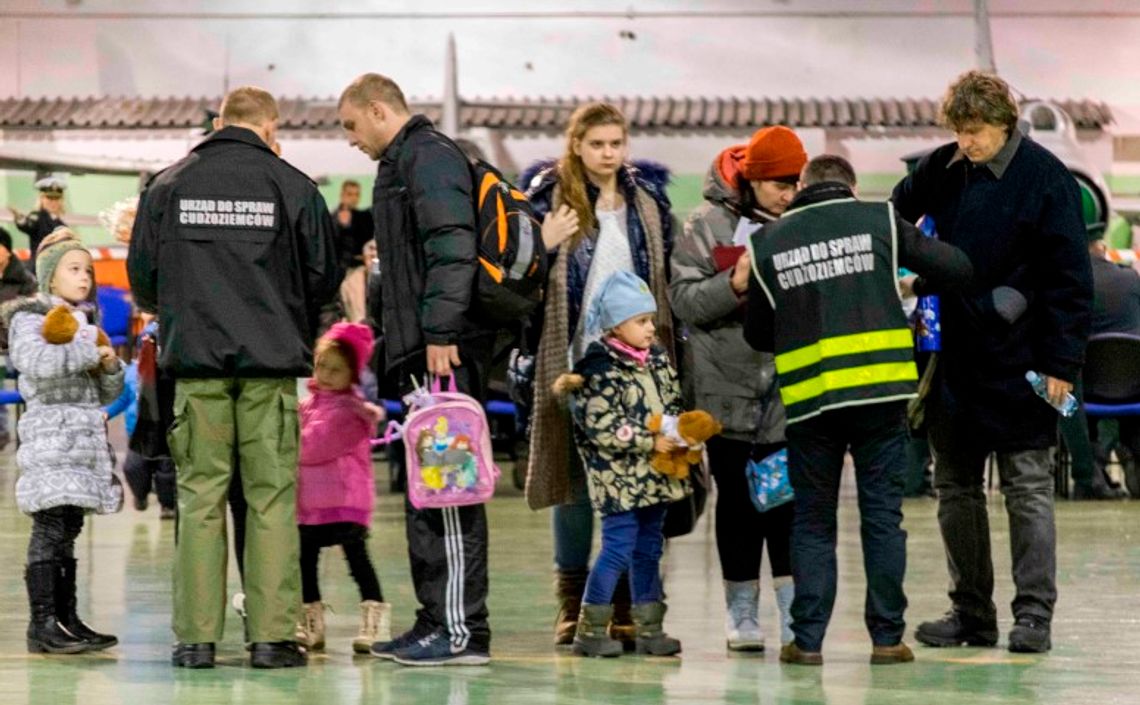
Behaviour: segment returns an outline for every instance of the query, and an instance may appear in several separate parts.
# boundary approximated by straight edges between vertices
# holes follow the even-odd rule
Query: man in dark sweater
[[[1122,333],[1140,336],[1140,276],[1131,266],[1119,265],[1107,259],[1107,249],[1103,239],[1104,229],[1102,225],[1090,230],[1089,254],[1091,258],[1095,292],[1092,317],[1091,334]],[[1129,451],[1132,461],[1123,464],[1130,489],[1136,487],[1137,459],[1140,459],[1140,417],[1122,416],[1117,419],[1119,431],[1119,444]],[[1098,488],[1102,488],[1102,494],[1117,498],[1124,494],[1122,489],[1108,487],[1103,477],[1104,463],[1110,448],[1102,438],[1096,462],[1090,462],[1092,479]],[[1093,443],[1099,439],[1097,419],[1086,419],[1082,412],[1071,418],[1079,423],[1084,422]],[[1074,498],[1088,498],[1090,493],[1082,491],[1075,454],[1073,453]]]
[[[1035,396],[1024,374],[1033,369],[1046,378],[1049,398],[1059,405],[1070,391],[1080,369],[1089,332],[1092,280],[1077,184],[1061,162],[1017,130],[1017,107],[1006,84],[996,77],[971,70],[949,88],[941,110],[944,124],[955,132],[956,141],[932,151],[894,190],[893,200],[901,216],[913,221],[924,215],[932,219],[941,239],[964,250],[974,263],[976,290],[942,297],[943,348],[929,399],[930,442],[936,459],[935,480],[940,502],[938,515],[948,560],[952,609],[941,619],[919,625],[916,640],[931,646],[995,645],[998,639],[989,530],[983,481],[986,456],[996,453],[1009,519],[1016,595],[1011,606],[1016,622],[1008,638],[1011,652],[1042,652],[1051,648],[1050,625],[1056,598],[1052,459],[1049,450],[1056,438],[1057,413]]]
[[[1107,248],[1103,239],[1103,225],[1090,235],[1089,248],[1095,292],[1092,314],[1091,334],[1114,333],[1125,333],[1140,336],[1140,274],[1130,266],[1119,265],[1107,259]]]

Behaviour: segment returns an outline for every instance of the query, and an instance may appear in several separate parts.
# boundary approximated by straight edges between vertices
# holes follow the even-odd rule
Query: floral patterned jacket
[[[659,413],[674,415],[682,413],[680,388],[676,373],[663,349],[654,347],[645,367],[602,342],[595,342],[588,348],[585,356],[575,367],[575,372],[584,378],[584,386],[573,396],[572,405],[577,445],[587,473],[589,494],[594,511],[604,516],[682,499],[692,491],[687,480],[678,480],[661,474],[649,465],[654,445],[654,434],[647,429],[650,416]]]

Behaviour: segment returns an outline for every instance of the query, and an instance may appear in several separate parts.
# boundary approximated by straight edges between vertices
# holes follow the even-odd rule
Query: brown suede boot
[[[891,664],[906,663],[914,661],[914,654],[905,643],[901,642],[896,645],[890,646],[886,646],[874,645],[870,659],[870,663],[874,665],[884,665]]]
[[[794,642],[784,645],[781,649],[779,660],[783,663],[811,666],[823,666],[822,652],[810,652],[801,650],[795,642]]]
[[[555,570],[555,588],[556,596],[559,602],[559,609],[555,623],[555,645],[568,645],[573,643],[576,632],[583,595],[588,574],[588,570],[584,569],[568,570]]]
[[[612,599],[613,613],[607,632],[610,638],[620,641],[625,652],[633,652],[636,648],[637,630],[631,612],[632,600],[628,573],[623,573],[617,582]]]

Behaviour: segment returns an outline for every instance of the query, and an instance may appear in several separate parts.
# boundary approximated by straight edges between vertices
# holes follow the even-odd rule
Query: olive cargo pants
[[[222,641],[226,603],[227,538],[226,533],[226,504],[236,446],[245,497],[248,503],[244,585],[250,641],[257,642],[292,641],[300,615],[299,537],[296,521],[298,422],[296,380],[292,378],[260,379],[190,379],[176,381],[175,420],[169,432],[170,446],[177,468],[179,538],[175,552],[173,630],[181,643],[214,643]]]

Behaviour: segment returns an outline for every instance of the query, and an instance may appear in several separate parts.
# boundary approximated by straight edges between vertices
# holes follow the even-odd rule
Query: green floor
[[[238,619],[230,619],[217,670],[179,672],[169,667],[170,574],[174,525],[159,521],[157,507],[92,519],[79,541],[81,611],[95,627],[117,632],[122,645],[98,656],[47,657],[27,655],[23,638],[27,609],[21,573],[30,521],[13,506],[14,459],[11,450],[0,453],[0,597],[0,705],[72,705],[176,703],[429,703],[506,705],[510,703],[809,703],[848,704],[1055,703],[1069,705],[1139,702],[1140,637],[1137,632],[1140,502],[1061,504],[1058,508],[1060,601],[1054,625],[1054,652],[1045,656],[1014,656],[1002,649],[918,650],[916,664],[872,668],[866,663],[870,647],[861,623],[863,580],[854,498],[847,482],[841,514],[840,597],[824,652],[827,663],[822,669],[779,666],[775,651],[756,657],[729,657],[723,648],[721,584],[713,534],[706,520],[695,534],[670,544],[664,570],[671,609],[666,626],[685,643],[681,659],[622,658],[606,661],[580,659],[550,646],[551,598],[549,513],[529,511],[519,493],[508,487],[490,505],[491,541],[493,661],[489,668],[411,669],[351,654],[350,639],[355,634],[357,597],[343,561],[331,551],[322,564],[322,587],[331,606],[329,649],[303,670],[260,672],[244,667]],[[935,521],[935,501],[909,499],[905,507],[909,544],[910,624],[938,615],[945,606],[946,573]],[[371,548],[389,601],[395,605],[397,627],[407,625],[413,607],[399,501],[385,493],[378,504]],[[1002,634],[1010,627],[1008,538],[1000,496],[992,500]],[[766,584],[762,611],[769,636],[775,632],[775,611]]]

